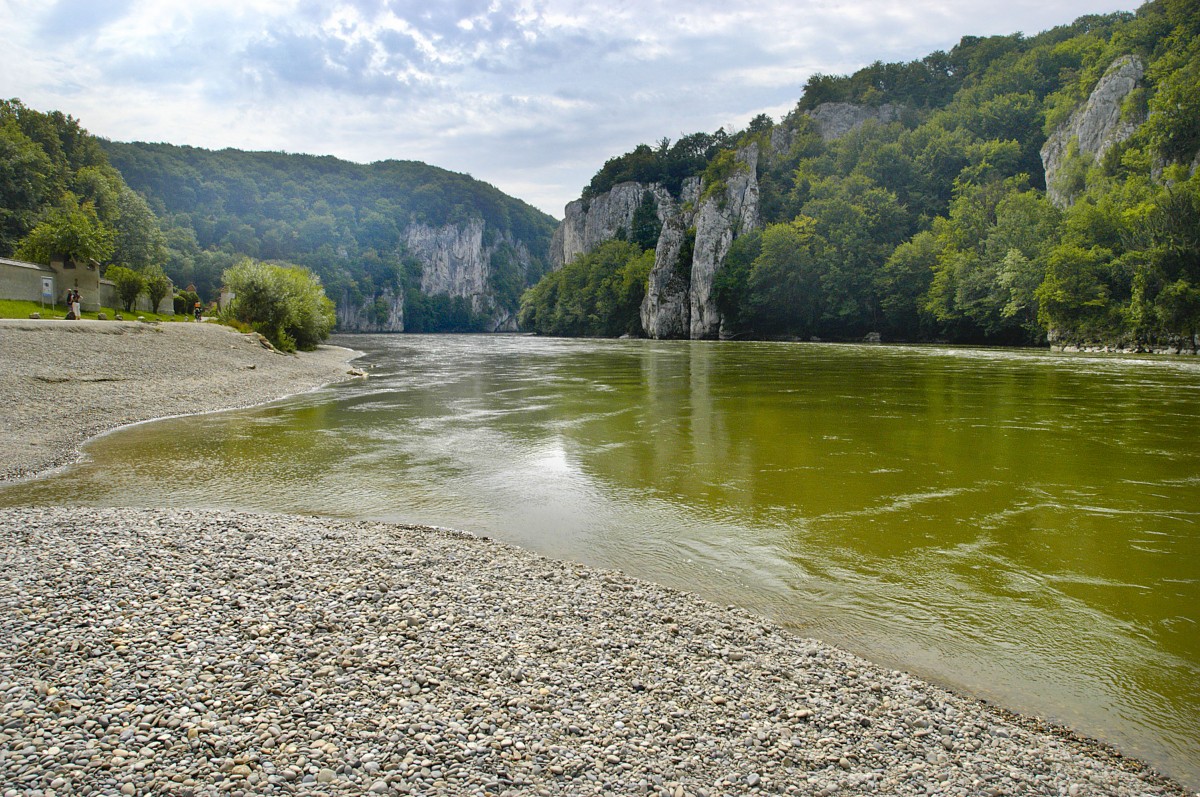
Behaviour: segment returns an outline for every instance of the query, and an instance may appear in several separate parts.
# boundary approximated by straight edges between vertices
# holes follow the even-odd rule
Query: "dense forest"
[[[465,296],[425,295],[420,291],[423,263],[405,244],[406,233],[414,224],[434,228],[465,225],[478,218],[484,222],[484,246],[492,251],[488,274],[490,293],[497,305],[515,313],[521,293],[545,272],[544,258],[554,226],[553,218],[481,181],[418,162],[386,161],[363,165],[323,156],[232,150],[215,151],[164,144],[102,142],[112,163],[162,219],[169,252],[167,274],[196,285],[203,295],[219,288],[220,273],[241,255],[305,266],[321,277],[331,297],[357,303],[374,300],[386,291],[405,295],[405,328],[410,331],[475,330],[483,321]],[[533,261],[531,269],[522,268],[512,244],[523,244]]]
[[[93,137],[71,115],[29,109],[16,99],[0,102],[0,254],[47,263],[52,250],[99,262],[114,276],[126,269],[156,280],[164,273],[180,288],[192,285],[206,303],[217,299],[224,273],[246,257],[305,268],[318,275],[331,297],[377,308],[384,318],[388,310],[381,294],[404,297],[405,328],[414,331],[477,330],[496,312],[515,314],[522,292],[547,270],[544,261],[555,220],[479,180],[416,162],[386,161],[363,166],[329,157],[225,150],[217,152],[165,144],[115,143]],[[464,227],[482,221],[489,308],[465,296],[421,292],[424,263],[406,246],[406,234],[418,224],[431,229]]]
[[[760,115],[743,131],[693,135],[639,147],[605,163],[582,193],[585,203],[625,181],[661,186],[683,203],[682,187],[689,178],[702,178],[699,201],[718,196],[738,165],[734,155],[757,143],[758,225],[738,231],[713,284],[724,336],[853,339],[879,332],[886,339],[1031,344],[1047,341],[1193,345],[1200,318],[1200,9],[1193,0],[1155,0],[1130,13],[1086,17],[1034,36],[965,37],[951,50],[903,64],[875,63],[849,76],[813,75],[794,111],[778,123]],[[544,334],[600,335],[639,331],[638,296],[625,292],[630,275],[646,270],[642,252],[656,248],[630,224],[617,242],[581,256],[525,294],[522,324]],[[1137,87],[1122,98],[1120,117],[1128,132],[1096,158],[1070,139],[1048,187],[1041,149],[1085,104],[1105,73],[1120,66],[1137,72]],[[823,135],[815,113],[830,102],[880,110],[880,114],[837,138]],[[687,269],[686,257],[654,268]]]
[[[166,259],[166,239],[155,216],[142,196],[130,188],[110,163],[100,141],[83,129],[77,120],[59,112],[43,113],[25,107],[19,100],[0,100],[0,256],[15,255],[46,264],[51,249],[82,260],[91,259],[144,272],[159,268]]]

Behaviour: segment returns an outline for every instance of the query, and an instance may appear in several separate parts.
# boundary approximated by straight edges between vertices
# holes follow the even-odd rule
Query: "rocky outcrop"
[[[676,212],[675,201],[667,190],[658,184],[645,185],[637,182],[625,182],[615,186],[609,191],[592,198],[576,200],[566,205],[564,221],[557,228],[551,242],[550,262],[553,269],[560,268],[582,254],[588,253],[601,244],[616,237],[622,230],[628,233],[631,228],[633,217],[647,189],[651,192],[657,203],[659,221],[663,223]]]
[[[402,332],[404,328],[404,311],[403,294],[385,288],[378,296],[356,301],[350,295],[348,291],[344,292],[336,307],[337,329],[343,332],[366,333],[383,333]]]
[[[1113,146],[1129,138],[1142,120],[1122,118],[1122,107],[1129,94],[1141,84],[1145,70],[1143,63],[1136,56],[1126,55],[1114,61],[1094,89],[1086,102],[1074,111],[1067,121],[1056,129],[1041,150],[1048,196],[1058,207],[1065,207],[1073,201],[1070,193],[1061,183],[1062,169],[1070,158],[1073,143],[1079,155],[1099,159]]]
[[[724,186],[706,194],[695,216],[695,235],[690,283],[690,338],[695,339],[715,339],[720,335],[721,319],[713,294],[714,279],[726,256],[735,237],[757,227],[759,190],[756,176],[759,148],[756,143],[736,152],[736,168]]]
[[[422,264],[421,292],[428,295],[444,295],[469,299],[473,312],[488,316],[488,330],[495,332],[517,331],[515,310],[497,305],[489,284],[493,255],[503,246],[526,274],[534,261],[526,245],[508,234],[488,236],[485,223],[482,219],[474,219],[463,225],[445,225],[438,228],[416,223],[406,231],[404,241],[407,252]]]
[[[876,107],[837,102],[822,104],[806,113],[816,124],[822,138],[826,142],[839,139],[871,119],[885,124],[899,119],[900,107],[890,104],[884,104]]]
[[[690,308],[689,295],[691,258],[686,221],[681,215],[668,219],[661,231],[655,254],[655,264],[648,277],[647,291],[640,309],[643,332],[651,338],[663,339],[686,338],[690,332]]]

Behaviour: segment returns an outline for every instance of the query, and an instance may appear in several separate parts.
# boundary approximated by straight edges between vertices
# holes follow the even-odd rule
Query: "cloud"
[[[809,74],[849,72],[874,60],[907,60],[950,47],[963,35],[1039,31],[1081,15],[1134,7],[1129,0],[1012,0],[1002,5],[976,0],[951,4],[929,0],[668,0],[652,3],[633,0],[345,0],[210,0],[192,5],[165,0],[61,0],[49,6],[0,0],[0,22],[10,50],[2,92],[42,109],[70,112],[93,132],[120,140],[162,140],[216,148],[228,146],[329,154],[360,161],[410,158],[469,172],[557,214],[605,161],[640,143],[743,124],[759,112],[778,117],[795,105]]]
[[[49,41],[56,42],[70,41],[77,38],[94,36],[107,26],[120,20],[128,14],[133,4],[132,0],[58,0],[45,8],[38,24],[39,34]]]

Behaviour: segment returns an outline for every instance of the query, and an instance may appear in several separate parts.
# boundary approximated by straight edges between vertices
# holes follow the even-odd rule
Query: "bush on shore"
[[[334,304],[326,295],[318,277],[305,268],[265,263],[245,258],[223,273],[224,285],[234,296],[222,314],[223,318],[249,325],[282,351],[311,350],[328,337],[336,322]]]

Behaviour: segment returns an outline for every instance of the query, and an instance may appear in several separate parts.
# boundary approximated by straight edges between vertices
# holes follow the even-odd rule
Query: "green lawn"
[[[64,319],[66,315],[66,305],[43,305],[38,302],[0,299],[0,318],[28,319],[31,313],[40,313],[42,319]],[[135,320],[139,317],[143,317],[148,321],[187,321],[191,317],[183,315],[168,315],[136,311],[128,313],[121,313],[126,320]],[[117,311],[112,308],[102,308],[109,320],[115,319]],[[82,316],[86,319],[97,319],[97,313],[84,311]]]

